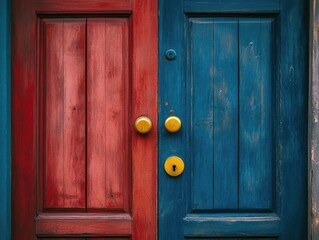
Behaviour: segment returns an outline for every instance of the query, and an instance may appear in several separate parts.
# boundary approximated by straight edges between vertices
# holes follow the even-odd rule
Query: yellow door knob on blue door
[[[136,131],[141,134],[146,134],[150,132],[152,128],[152,123],[151,119],[145,116],[142,116],[140,117],[135,120],[135,125],[134,123]]]
[[[167,158],[164,164],[164,168],[167,174],[173,177],[177,177],[177,176],[181,175],[184,170],[184,163],[182,159],[176,156],[172,156],[168,158]]]
[[[168,117],[165,121],[165,129],[169,132],[174,133],[180,130],[182,124],[180,119],[178,117],[174,116],[172,116]]]

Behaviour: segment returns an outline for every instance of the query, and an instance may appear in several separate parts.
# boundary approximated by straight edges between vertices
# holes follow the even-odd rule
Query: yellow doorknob
[[[165,122],[165,129],[169,132],[174,133],[180,130],[182,123],[181,125],[181,121],[178,117],[174,116],[171,116],[167,118]]]
[[[176,156],[172,156],[168,158],[167,158],[164,164],[164,168],[167,174],[173,177],[179,176],[184,170],[184,163],[182,159]]]
[[[145,116],[142,116],[138,118],[135,121],[135,128],[138,133],[142,134],[146,134],[150,132],[152,128],[152,123],[151,119]]]

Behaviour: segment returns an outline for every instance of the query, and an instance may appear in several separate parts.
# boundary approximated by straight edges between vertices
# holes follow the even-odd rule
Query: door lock
[[[176,156],[172,156],[168,158],[167,158],[164,164],[164,168],[167,174],[173,177],[177,177],[177,176],[181,175],[184,170],[184,163],[182,159]]]

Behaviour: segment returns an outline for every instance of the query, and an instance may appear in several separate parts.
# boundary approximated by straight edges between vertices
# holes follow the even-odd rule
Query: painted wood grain
[[[280,178],[281,185],[279,194],[283,201],[277,203],[280,210],[282,222],[282,239],[301,239],[307,236],[307,182],[308,168],[307,164],[308,116],[308,76],[309,66],[308,62],[309,54],[308,38],[309,28],[309,1],[294,0],[282,1],[281,6],[282,10],[281,15],[281,22],[282,26],[277,34],[281,37],[279,53],[280,68],[278,88],[280,93],[278,106],[276,112],[280,117],[277,121],[278,147],[277,151],[278,157],[278,164],[280,164],[280,172],[277,172],[277,179]],[[294,224],[290,221],[294,218]],[[292,230],[291,226],[294,226]]]
[[[64,219],[38,219],[36,222],[36,233],[38,236],[53,235],[95,235],[124,236],[128,236],[132,234],[132,218],[122,219],[88,219],[84,217],[83,219],[74,219],[70,218]]]
[[[272,121],[273,117],[272,102],[273,97],[272,90],[274,58],[274,49],[271,20],[241,19],[239,23],[237,18],[191,19],[191,43],[190,56],[191,60],[192,118],[193,153],[192,172],[192,193],[194,209],[266,209],[270,209],[272,205],[273,179],[273,150],[272,140],[273,136]]]
[[[13,89],[12,93],[13,107],[13,193],[13,230],[12,239],[34,239],[37,233],[44,237],[70,236],[71,232],[83,235],[92,231],[95,237],[113,236],[117,238],[152,239],[156,239],[156,209],[157,189],[156,185],[157,145],[157,43],[157,5],[155,1],[147,2],[139,0],[134,1],[134,10],[129,22],[125,17],[132,9],[131,1],[58,1],[14,0],[12,4],[13,14],[13,77]],[[87,196],[86,187],[87,170],[82,168],[87,160],[88,146],[85,137],[89,128],[87,124],[88,114],[87,70],[86,66],[87,46],[86,19],[81,18],[83,13],[121,13],[115,17],[108,17],[109,25],[106,41],[109,52],[112,45],[115,51],[123,50],[123,55],[107,52],[112,58],[106,58],[111,69],[120,71],[109,72],[109,86],[107,99],[113,101],[122,101],[126,109],[119,109],[120,104],[114,108],[115,117],[120,123],[116,125],[112,115],[108,115],[109,120],[117,129],[124,138],[133,132],[132,123],[139,114],[147,114],[153,121],[154,131],[146,138],[136,134],[132,139],[132,144],[128,144],[127,148],[131,153],[121,150],[122,157],[133,160],[133,168],[120,161],[111,163],[112,171],[107,172],[109,179],[118,175],[127,182],[123,185],[109,181],[114,186],[107,185],[107,192],[125,192],[126,196],[115,196],[120,202],[107,202],[114,212],[105,212],[105,207],[96,215],[92,214],[97,209],[87,208],[85,200]],[[120,214],[120,207],[126,211],[133,210],[129,218],[118,218],[114,213]],[[133,203],[130,210],[126,198],[132,198]],[[121,26],[115,27],[115,22],[121,17]],[[47,199],[45,191],[55,193]],[[54,17],[45,18],[47,13],[55,13]],[[59,152],[62,146],[59,141],[63,141],[64,153]],[[123,41],[113,42],[110,34],[114,34],[114,39]],[[45,60],[49,53],[49,67]],[[121,143],[126,143],[130,139],[121,139]],[[119,148],[119,137],[114,144]],[[132,103],[132,111],[128,107],[128,102]],[[37,19],[38,14],[42,14],[41,19]],[[38,217],[46,213],[44,219]],[[97,85],[91,89],[99,90]],[[64,135],[61,140],[61,128]],[[69,185],[63,180],[70,180]],[[50,26],[43,27],[47,22]],[[133,185],[133,191],[128,190]],[[130,111],[135,114],[132,118]],[[56,25],[63,25],[62,29]],[[52,146],[56,149],[55,155]],[[78,14],[74,20],[74,14]]]
[[[36,22],[34,10],[33,0],[21,1],[12,1],[12,18],[12,69],[16,69],[12,73],[12,230],[12,239],[32,239],[34,230],[33,225],[34,223],[33,218],[35,210],[35,173],[36,171],[34,159],[36,159],[36,155],[35,151],[36,147],[35,129],[36,115],[36,56],[36,43],[37,41],[35,33]]]
[[[309,198],[310,206],[309,227],[309,239],[319,239],[319,170],[319,101],[319,41],[319,3],[317,0],[313,0],[311,3],[311,10],[310,14],[311,20],[310,27],[310,34],[312,38],[310,40],[310,52],[311,50],[310,59],[310,105],[310,114],[309,118],[310,130],[309,142],[310,170],[311,174],[309,174],[309,192],[310,200]]]
[[[200,0],[202,1],[194,0],[184,0],[184,8],[185,12],[200,12],[204,13],[211,12],[264,12],[272,12],[280,10],[280,0],[244,0],[246,1],[238,0]]]
[[[272,20],[248,19],[239,19],[240,79],[239,91],[240,97],[239,126],[239,145],[240,162],[239,165],[239,207],[243,209],[271,209],[272,205],[273,180],[274,172],[273,174],[272,131],[272,98],[273,96],[271,86],[273,79],[273,66],[274,58],[271,25]]]
[[[192,187],[193,209],[212,209],[214,196],[214,145],[213,141],[214,137],[214,90],[213,92],[214,81],[213,77],[214,71],[214,53],[213,49],[214,39],[214,26],[213,21],[207,21],[203,20],[191,21],[190,51],[191,63],[191,91],[192,101],[191,105],[192,131],[192,149],[194,149],[192,157]]]
[[[45,161],[45,169],[44,173],[45,177],[44,189],[45,193],[45,208],[85,208],[86,192],[85,188],[86,180],[85,163],[86,165],[85,152],[86,141],[85,138],[85,116],[86,112],[85,105],[85,46],[86,44],[85,19],[64,19],[62,20],[46,22],[45,33],[45,75],[43,80],[45,83],[44,95],[46,104],[45,113],[45,154],[43,161]]]
[[[157,120],[157,105],[158,73],[158,46],[157,42],[158,36],[158,2],[154,1],[134,0],[133,5],[131,41],[132,55],[131,59],[132,69],[132,87],[131,91],[132,95],[132,114],[130,127],[136,118],[142,115],[146,115],[151,119],[153,124],[152,131],[145,137],[140,135],[132,130],[132,177],[133,175],[132,194],[133,200],[132,213],[134,221],[133,225],[132,240],[147,239],[157,239],[157,168],[158,158],[157,151],[158,147]]]
[[[190,163],[190,154],[192,153],[187,150],[191,148],[190,139],[187,135],[191,128],[189,127],[190,121],[187,116],[191,115],[190,109],[184,109],[185,105],[190,106],[191,100],[188,93],[190,92],[190,82],[184,74],[186,73],[185,66],[187,58],[186,43],[186,36],[183,19],[184,15],[182,6],[184,0],[164,1],[159,1],[160,10],[159,19],[159,119],[159,145],[158,180],[159,188],[158,195],[160,196],[158,200],[158,230],[159,232],[158,239],[184,239],[183,228],[181,220],[185,215],[187,209],[193,207],[184,201],[187,200],[192,200],[191,196],[186,197],[185,191],[190,190],[191,184],[187,181],[188,177],[191,172]],[[175,178],[169,177],[164,170],[163,166],[166,159],[173,155],[183,158],[185,164],[185,168],[183,174]],[[168,133],[164,128],[164,122],[168,116],[175,115],[181,119],[182,123],[182,127],[179,132],[172,134]],[[176,52],[176,57],[173,61],[169,61],[165,56],[165,52],[169,49],[174,49]],[[186,86],[189,91],[185,92]]]
[[[0,91],[0,157],[1,161],[0,172],[0,239],[11,239],[11,70],[10,72],[11,64],[11,43],[10,30],[11,22],[10,18],[11,14],[11,1],[5,0],[0,2],[0,32],[3,34],[0,40]]]
[[[214,84],[213,88],[214,94],[214,111],[213,115],[214,123],[214,138],[213,142],[214,154],[214,209],[238,209],[238,158],[238,150],[239,146],[238,137],[238,113],[239,109],[238,72],[239,65],[238,50],[238,18],[231,19],[215,18],[214,25],[214,61],[213,68]]]
[[[111,13],[126,13],[132,11],[132,0],[100,0],[82,1],[80,5],[77,0],[59,1],[61,0],[36,0],[35,3],[37,11],[43,13],[83,13],[101,13],[105,14],[106,12]]]
[[[11,239],[11,70],[11,42],[10,29],[11,23],[10,19],[11,15],[11,2],[7,0],[0,2],[0,19],[1,23],[0,28],[2,35],[0,39],[0,86],[1,84],[0,93],[0,154],[1,158],[0,177],[0,238],[7,239]]]
[[[129,103],[129,93],[128,58],[129,54],[128,49],[128,20],[124,18],[122,19],[110,19],[102,18],[100,19],[88,19],[88,84],[88,144],[88,208],[96,208],[115,209],[128,211],[128,198],[130,194],[130,164],[128,126],[128,122],[130,110]]]
[[[159,74],[160,82],[159,119],[161,124],[172,112],[181,117],[183,124],[182,131],[176,134],[169,134],[160,128],[159,147],[159,225],[159,239],[200,238],[259,238],[303,239],[307,234],[306,205],[306,152],[305,142],[307,122],[306,105],[307,94],[306,90],[307,68],[306,26],[307,2],[299,0],[286,1],[245,1],[201,1],[189,0],[172,2],[168,0],[160,2],[160,36],[159,53],[160,69]],[[238,91],[238,168],[234,170],[238,171],[238,209],[194,209],[194,198],[210,203],[207,199],[211,196],[212,187],[210,183],[212,174],[207,169],[212,170],[210,161],[204,162],[203,158],[211,158],[211,148],[215,148],[216,141],[212,141],[207,131],[201,135],[193,132],[202,130],[195,124],[192,110],[197,102],[204,106],[205,99],[213,98],[217,102],[215,91],[212,97],[207,89],[207,83],[198,77],[208,78],[208,69],[206,63],[211,65],[212,45],[216,45],[217,32],[216,27],[204,26],[202,30],[194,32],[194,20],[211,26],[220,17],[239,18],[238,27]],[[168,155],[179,155],[185,160],[185,172],[177,178],[169,178],[162,169],[162,165]],[[247,222],[237,219],[244,212],[249,212],[253,214],[257,212],[276,212],[276,220],[260,219],[259,223],[250,225],[254,220],[253,216],[247,216]],[[207,182],[196,185],[196,191],[191,187],[199,179],[205,179],[193,167],[200,167],[202,173],[207,175]],[[171,48],[178,54],[172,62],[165,59],[165,51]],[[195,152],[204,148],[203,139],[211,143],[206,151],[207,156]],[[223,49],[219,47],[219,53],[213,61],[223,61]],[[246,19],[243,15],[231,14],[244,12],[252,14],[250,19]],[[193,143],[192,134],[198,134],[199,145]],[[260,13],[277,13],[276,17],[271,20],[269,16]],[[202,84],[202,93],[197,89],[196,82],[193,78]],[[219,12],[218,16],[213,19],[207,12]],[[227,67],[227,75],[235,74],[232,67]],[[194,50],[194,42],[192,38],[196,39],[199,51]],[[271,9],[264,6],[275,2],[275,7]],[[196,54],[202,54],[203,61],[199,58],[193,59]],[[210,27],[214,42],[207,32]],[[200,156],[195,161],[190,161],[192,156]],[[192,215],[192,220],[188,219],[187,214]],[[224,145],[228,145],[228,141],[223,140]],[[241,26],[247,20],[247,26]],[[193,196],[195,191],[200,196]],[[221,11],[227,12],[224,17]],[[243,55],[246,50],[245,62]],[[200,116],[202,110],[197,110]],[[206,169],[200,163],[205,163]],[[288,227],[297,224],[295,228]],[[225,198],[223,204],[229,200]]]
[[[235,214],[237,215],[229,214],[224,214],[220,213],[218,214],[207,214],[203,215],[197,214],[189,214],[184,218],[184,222],[185,236],[190,237],[212,237],[211,239],[215,239],[214,237],[220,237],[222,236],[226,238],[231,236],[236,238],[237,237],[245,238],[249,236],[249,239],[257,236],[261,236],[265,237],[270,236],[278,236],[280,231],[280,219],[278,215],[274,214]]]

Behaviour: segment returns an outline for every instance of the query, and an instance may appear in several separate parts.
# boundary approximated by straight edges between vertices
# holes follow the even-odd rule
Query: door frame
[[[37,159],[38,144],[37,142],[38,102],[37,49],[37,27],[39,14],[81,14],[85,15],[100,14],[123,14],[130,17],[130,27],[132,31],[130,45],[132,52],[130,59],[131,73],[131,94],[134,104],[132,105],[131,116],[129,124],[132,139],[131,168],[133,180],[131,197],[134,201],[131,208],[132,225],[128,226],[126,234],[134,239],[155,239],[157,234],[157,130],[157,41],[157,1],[131,0],[93,0],[78,4],[73,1],[47,0],[38,1],[32,0],[12,0],[12,6],[12,137],[12,239],[33,239],[37,232],[35,225],[35,218],[37,214],[36,198],[37,192]],[[153,120],[153,131],[145,137],[140,135],[134,131],[133,121],[141,115],[146,115]],[[117,219],[111,219],[110,223],[114,224]],[[115,225],[108,225],[110,229]]]
[[[0,2],[0,31],[3,35],[0,39],[0,117],[0,188],[0,239],[10,239],[11,231],[11,174],[11,123],[11,100],[10,63],[10,15],[11,11],[10,0],[4,0]]]
[[[309,86],[309,110],[308,114],[309,130],[308,141],[309,155],[308,159],[309,163],[308,186],[309,187],[308,192],[309,198],[308,203],[309,207],[308,216],[309,227],[308,238],[314,240],[319,239],[319,123],[318,119],[319,115],[319,68],[318,70],[319,62],[319,0],[311,0],[310,13],[310,51]]]

